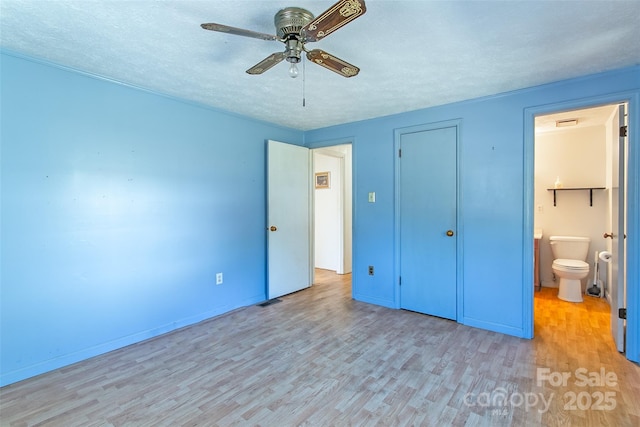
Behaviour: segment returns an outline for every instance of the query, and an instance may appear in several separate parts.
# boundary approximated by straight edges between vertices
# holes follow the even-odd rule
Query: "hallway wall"
[[[341,246],[342,220],[341,186],[343,185],[339,158],[314,151],[314,173],[329,173],[329,188],[315,188],[314,208],[315,214],[314,226],[315,230],[315,267],[335,271],[340,269],[342,250]]]

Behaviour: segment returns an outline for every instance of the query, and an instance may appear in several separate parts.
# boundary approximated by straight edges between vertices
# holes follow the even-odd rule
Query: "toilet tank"
[[[585,261],[587,257],[590,243],[590,238],[577,236],[550,236],[549,239],[552,252],[554,259],[569,259]]]

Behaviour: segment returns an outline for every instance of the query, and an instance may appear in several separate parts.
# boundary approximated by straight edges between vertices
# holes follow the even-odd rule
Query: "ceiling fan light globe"
[[[295,78],[299,75],[299,71],[297,66],[295,62],[291,62],[291,64],[288,73],[289,71],[289,75],[291,78]]]

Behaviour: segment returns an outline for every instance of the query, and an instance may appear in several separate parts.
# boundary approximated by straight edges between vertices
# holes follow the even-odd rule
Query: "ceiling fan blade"
[[[285,59],[286,53],[282,52],[278,52],[271,55],[266,58],[246,71],[249,74],[256,75],[261,74],[271,68]]]
[[[320,49],[315,49],[307,52],[307,58],[311,61],[315,63],[339,74],[345,77],[353,77],[359,73],[359,68],[340,59]]]
[[[363,0],[340,0],[316,18],[303,27],[302,32],[305,42],[311,42],[319,40],[329,35],[338,29],[359,17],[366,12],[366,7]]]
[[[204,23],[200,25],[203,29],[208,30],[226,33],[265,40],[278,40],[276,36],[264,33],[256,32],[239,28],[232,27],[220,24],[212,23]]]

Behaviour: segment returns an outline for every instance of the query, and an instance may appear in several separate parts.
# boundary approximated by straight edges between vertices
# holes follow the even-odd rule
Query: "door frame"
[[[533,306],[534,302],[533,287],[533,264],[534,198],[535,116],[625,102],[628,104],[628,115],[629,121],[627,170],[628,186],[626,190],[627,208],[626,214],[627,230],[627,259],[638,259],[640,255],[640,246],[638,241],[640,236],[640,148],[637,144],[640,139],[640,121],[638,112],[640,111],[640,93],[630,91],[594,97],[589,97],[539,106],[524,108],[524,149],[523,158],[524,162],[523,233],[523,275],[522,279],[523,293],[522,321],[523,329],[523,337],[531,339],[534,334],[533,326],[534,322]],[[626,333],[627,345],[626,358],[635,362],[640,362],[640,266],[636,263],[627,263],[627,328]]]
[[[456,233],[456,322],[461,323],[464,318],[464,280],[463,271],[464,225],[462,219],[463,206],[462,201],[462,172],[463,168],[462,149],[462,119],[454,119],[452,120],[440,121],[394,129],[394,188],[395,194],[394,199],[394,278],[395,282],[394,291],[394,307],[400,309],[401,302],[400,275],[401,258],[400,249],[400,189],[400,159],[399,152],[402,135],[418,132],[434,130],[442,128],[455,127],[457,135],[456,148]]]
[[[351,289],[351,294],[353,298],[356,287],[357,272],[352,268],[355,264],[356,247],[356,243],[353,238],[353,230],[355,229],[356,207],[354,194],[357,194],[357,183],[355,179],[356,173],[356,167],[355,162],[357,146],[355,137],[346,137],[336,139],[326,140],[310,143],[305,146],[311,150],[313,160],[313,152],[317,150],[321,152],[324,150],[331,150],[332,147],[343,145],[351,145],[351,162],[349,166],[351,169],[351,199],[349,202],[351,206],[351,263],[352,284]],[[312,249],[315,249],[315,215],[313,215],[315,211],[315,187],[312,189]],[[313,257],[311,261],[312,265],[313,281],[315,281],[314,260],[316,254],[312,254]],[[347,161],[343,161],[343,187],[346,174],[345,170]],[[343,202],[342,223],[345,224],[344,199]],[[313,175],[314,171],[314,166],[312,162],[311,174]],[[344,186],[343,188],[343,197],[344,195]]]

